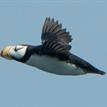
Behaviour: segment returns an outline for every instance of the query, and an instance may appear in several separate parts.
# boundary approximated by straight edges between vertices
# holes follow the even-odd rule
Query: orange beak
[[[6,47],[0,52],[0,56],[7,59],[12,60],[12,58],[10,54],[10,50],[14,47],[12,46],[8,46]]]

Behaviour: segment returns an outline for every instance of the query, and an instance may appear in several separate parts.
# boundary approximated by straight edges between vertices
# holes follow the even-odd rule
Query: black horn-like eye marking
[[[24,47],[17,48],[19,47],[15,47],[15,49],[14,49],[16,52]]]

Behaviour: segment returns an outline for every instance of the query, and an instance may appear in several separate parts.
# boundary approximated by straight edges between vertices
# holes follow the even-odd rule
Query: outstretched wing
[[[62,24],[59,24],[58,21],[54,21],[54,19],[46,18],[46,19],[43,26],[41,40],[42,38],[42,43],[44,50],[45,48],[53,51],[54,52],[60,53],[64,53],[70,50],[71,48],[72,47],[68,44],[72,41],[71,35],[69,34],[70,33],[65,30],[67,29],[62,29]]]

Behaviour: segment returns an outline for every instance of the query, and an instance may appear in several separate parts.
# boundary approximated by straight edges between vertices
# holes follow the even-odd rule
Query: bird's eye
[[[16,51],[18,51],[16,46],[14,49]]]
[[[20,48],[16,47],[14,49],[16,52],[21,49],[24,47],[18,47]]]

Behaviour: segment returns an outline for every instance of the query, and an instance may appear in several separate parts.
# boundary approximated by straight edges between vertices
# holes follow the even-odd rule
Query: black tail
[[[87,66],[88,64],[88,69],[90,73],[93,73],[103,75],[107,73],[103,71],[98,69],[92,65],[88,63]]]
[[[98,70],[96,73],[99,74],[103,75],[107,73],[106,72]]]
[[[92,71],[92,73],[94,73],[102,75],[106,74],[107,73],[96,68],[95,67]]]
[[[103,75],[107,73],[105,72],[100,70],[95,67],[86,61],[82,59],[81,58],[76,56],[77,55],[70,54],[70,58],[72,62],[73,62],[78,66],[86,71],[86,73],[93,73]]]

